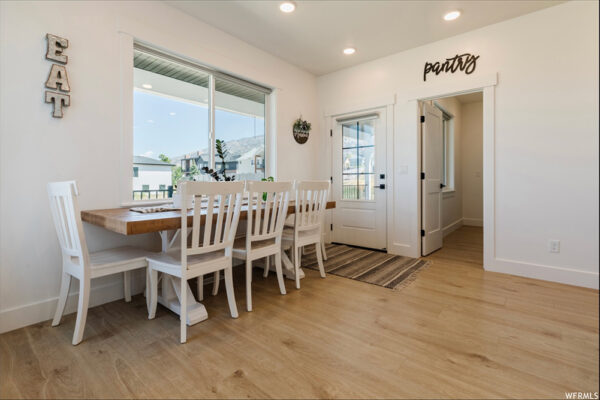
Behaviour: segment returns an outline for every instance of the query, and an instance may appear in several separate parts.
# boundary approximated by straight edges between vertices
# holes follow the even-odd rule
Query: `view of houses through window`
[[[210,72],[136,49],[134,53],[134,132],[133,155],[133,200],[160,199],[171,197],[177,190],[177,183],[182,180],[213,180],[203,169],[210,168],[238,180],[259,180],[265,177],[265,115],[266,91],[257,90],[241,81],[227,79],[220,76],[212,77]],[[214,138],[210,134],[210,102],[211,82],[214,82]],[[226,150],[224,163],[213,150],[217,138],[224,142]],[[211,159],[211,154],[215,154],[215,160]]]

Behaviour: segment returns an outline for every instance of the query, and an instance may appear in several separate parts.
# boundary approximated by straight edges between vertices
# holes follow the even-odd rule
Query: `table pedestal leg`
[[[180,278],[172,276],[168,274],[162,274],[162,282],[161,289],[158,296],[157,302],[179,315],[181,304],[180,300],[182,296],[180,282]],[[187,302],[187,325],[190,326],[207,319],[208,315],[206,310],[203,304],[196,301],[188,283],[186,286],[186,290]],[[170,248],[176,237],[179,231],[176,232],[169,242],[168,231],[160,231],[162,246],[162,251],[165,252]]]

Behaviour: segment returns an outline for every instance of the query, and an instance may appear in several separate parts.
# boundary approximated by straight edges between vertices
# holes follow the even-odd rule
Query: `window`
[[[443,117],[442,121],[443,137],[443,151],[442,174],[442,183],[444,186],[444,191],[449,191],[454,190],[454,121],[453,117],[438,106],[438,107],[442,112]]]
[[[149,191],[149,185],[147,184],[143,184],[142,186],[142,190],[145,191]]]
[[[137,44],[134,47],[134,109],[133,154],[136,162],[141,159],[145,163],[144,174],[134,169],[133,200],[143,199],[136,193],[148,186],[161,190],[168,190],[169,196],[180,180],[212,180],[210,176],[204,172],[204,168],[214,169],[229,176],[235,176],[235,180],[259,180],[265,177],[265,163],[255,164],[256,158],[265,159],[266,110],[267,96],[271,90]],[[223,161],[215,149],[218,139],[224,143],[226,150]]]
[[[133,167],[133,177],[138,177],[139,175],[139,167]]]
[[[365,120],[361,121],[351,122],[342,124],[342,193],[343,200],[374,200],[375,170],[374,124],[372,120]]]

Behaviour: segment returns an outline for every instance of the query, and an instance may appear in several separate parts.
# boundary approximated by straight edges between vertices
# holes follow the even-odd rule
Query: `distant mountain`
[[[229,153],[228,160],[234,160],[243,154],[257,147],[264,146],[264,135],[260,135],[260,136],[243,138],[229,141],[226,142],[227,148]],[[173,164],[180,165],[180,161],[188,156],[194,156],[199,155],[208,157],[209,152],[207,148],[191,152],[183,155],[175,156],[170,158]]]

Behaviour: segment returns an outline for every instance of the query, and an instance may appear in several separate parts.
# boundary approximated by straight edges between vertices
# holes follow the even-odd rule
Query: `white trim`
[[[481,218],[471,218],[463,217],[463,225],[467,226],[482,227],[484,226],[483,219]]]
[[[122,206],[132,202],[133,172],[132,166],[133,144],[133,89],[134,85],[133,72],[133,51],[134,41],[132,36],[119,31],[120,82],[120,118],[121,122],[119,183],[119,201]]]
[[[459,80],[455,80],[434,85],[430,83],[424,82],[417,88],[408,91],[400,89],[397,91],[399,97],[402,92],[402,97],[408,101],[413,100],[423,101],[436,99],[444,97],[449,97],[479,91],[486,87],[494,87],[497,83],[497,73],[485,74],[487,75],[465,77]]]
[[[443,237],[445,237],[458,229],[463,226],[463,219],[461,218],[447,225],[442,229],[443,233]]]
[[[52,297],[47,299],[24,305],[0,311],[0,333],[11,331],[26,326],[51,319],[56,311],[56,304],[59,297]],[[105,284],[91,287],[89,306],[93,307],[124,298],[123,285],[123,278]],[[143,273],[135,271],[132,275],[132,296],[143,292],[145,284],[145,269]],[[68,294],[64,315],[76,312],[77,308],[78,294],[78,290]],[[73,278],[71,284],[71,288],[78,288],[78,280]]]
[[[486,265],[486,271],[515,275],[529,278],[555,282],[565,284],[584,287],[599,290],[599,276],[598,272],[592,272],[554,266],[531,263],[499,258],[495,258],[493,263]]]
[[[447,97],[470,92],[483,91],[483,150],[484,234],[484,268],[487,269],[495,257],[495,242],[494,238],[495,228],[495,210],[494,206],[495,192],[495,185],[494,181],[495,173],[495,85],[497,81],[497,74],[491,74],[472,80],[445,83],[437,86],[428,87],[421,87],[422,93],[416,90],[409,96],[408,102],[417,102],[418,116],[420,112],[419,102],[442,97]],[[417,254],[422,255],[420,232],[422,223],[421,218],[421,196],[420,189],[417,189],[417,216],[418,222],[415,232],[418,238],[413,243],[418,250]],[[417,171],[421,172],[421,124],[417,126]],[[420,176],[415,176],[416,185],[420,185]],[[492,84],[489,86],[478,86],[483,84]]]
[[[483,221],[484,269],[490,269],[496,256],[495,239],[495,228],[496,224],[495,209],[495,197],[496,193],[495,178],[495,86],[489,86],[483,89]]]

